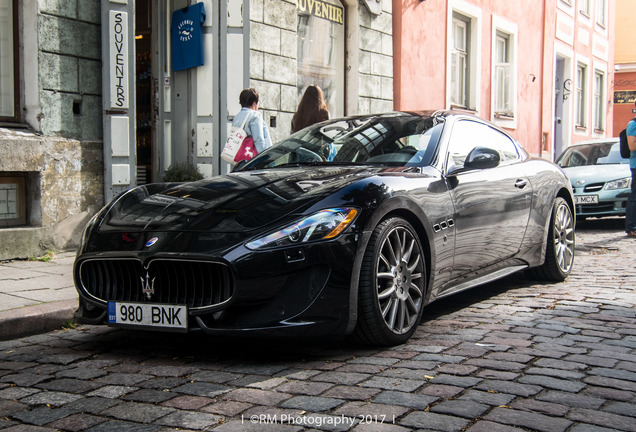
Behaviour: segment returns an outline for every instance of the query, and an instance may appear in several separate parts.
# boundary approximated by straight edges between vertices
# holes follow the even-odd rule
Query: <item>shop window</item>
[[[26,224],[26,175],[13,173],[0,173],[0,227],[22,226]]]
[[[297,4],[298,18],[297,88],[299,100],[307,86],[314,84],[322,89],[332,118],[344,115],[345,38],[345,10],[341,2],[337,0],[299,0]]]
[[[17,53],[17,8],[18,0],[0,0],[0,121],[17,121],[19,113],[17,106],[17,102],[19,99],[17,72],[18,68]]]

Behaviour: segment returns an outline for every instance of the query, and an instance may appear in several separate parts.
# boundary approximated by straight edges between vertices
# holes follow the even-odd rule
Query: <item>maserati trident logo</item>
[[[140,278],[142,285],[142,293],[144,293],[147,297],[149,301],[155,292],[154,287],[154,283],[156,278],[154,276],[151,280],[147,271],[145,278],[144,280],[144,277],[140,277]]]

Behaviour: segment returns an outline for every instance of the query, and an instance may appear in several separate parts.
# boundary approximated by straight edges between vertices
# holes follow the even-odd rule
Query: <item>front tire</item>
[[[574,262],[575,246],[575,238],[574,219],[571,208],[563,198],[557,197],[553,206],[547,240],[545,260],[543,265],[537,268],[531,269],[531,275],[538,279],[547,281],[558,282],[565,280],[570,273]]]
[[[395,217],[384,221],[375,228],[363,257],[359,286],[358,320],[352,336],[354,340],[360,343],[383,346],[389,346],[405,343],[417,329],[423,312],[426,283],[426,266],[422,247],[417,233],[407,221],[401,218]]]

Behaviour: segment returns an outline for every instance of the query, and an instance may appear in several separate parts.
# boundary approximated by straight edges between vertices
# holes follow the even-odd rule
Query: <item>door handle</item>
[[[524,179],[518,179],[515,183],[515,187],[521,189],[522,189],[527,185],[528,181]]]

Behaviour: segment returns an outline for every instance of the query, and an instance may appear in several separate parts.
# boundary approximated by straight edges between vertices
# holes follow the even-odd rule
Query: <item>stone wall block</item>
[[[383,77],[381,77],[381,87],[380,96],[382,99],[389,100],[393,101],[393,78]]]
[[[259,51],[250,50],[250,74],[251,78],[257,79],[259,80],[263,80],[265,76],[264,73],[264,53]]]
[[[297,64],[295,59],[288,58],[269,54],[264,54],[264,65],[265,77],[267,77],[269,81],[290,85],[296,85],[297,77]]]
[[[360,75],[360,84],[359,93],[361,97],[381,98],[380,90],[381,92],[381,77],[374,75]]]
[[[277,128],[270,128],[270,131],[273,143],[276,143],[286,138],[290,135],[291,131],[291,122],[293,117],[293,113],[283,112],[276,113],[277,119]]]
[[[296,31],[291,31],[281,30],[281,55],[291,58],[296,59],[297,57],[297,52],[298,40]]]
[[[372,53],[367,51],[363,51],[361,50],[359,54],[359,59],[358,72],[362,74],[372,74]]]
[[[256,22],[263,23],[264,0],[249,0],[249,4],[250,10],[249,9],[250,20]]]
[[[282,28],[287,30],[294,31],[297,29],[297,12],[295,4],[279,0],[264,0],[263,21],[266,24]]]
[[[101,39],[100,26],[68,19],[49,16],[45,15],[40,15],[38,22],[38,26],[40,49],[48,52],[95,59],[101,61]]]
[[[388,34],[392,34],[392,15],[388,13],[383,13],[377,16],[370,13],[364,8],[360,8],[360,13],[359,17],[361,26],[382,32]]]
[[[281,86],[281,110],[288,112],[295,113],[299,100],[298,91],[295,84],[292,86]],[[291,120],[290,122],[290,129],[291,127]]]
[[[389,100],[377,99],[370,99],[370,113],[378,113],[392,111],[393,109],[393,102]]]
[[[79,20],[97,24],[101,24],[101,2],[97,1],[91,1],[79,0],[77,7],[77,17]]]
[[[79,59],[79,89],[80,93],[84,94],[101,95],[102,91],[101,81],[102,65],[100,61]]]
[[[82,103],[81,109],[81,113],[79,116],[75,116],[80,125],[80,131],[77,136],[81,139],[101,139],[103,136],[102,97],[98,95],[88,95],[84,94],[81,99]]]
[[[15,133],[0,136],[0,154],[4,155],[0,160],[0,171],[17,171],[38,173],[37,182],[30,187],[31,210],[39,214],[30,218],[41,224],[42,228],[36,234],[44,252],[47,248],[62,249],[77,246],[82,227],[90,216],[99,210],[104,204],[103,189],[103,153],[101,141],[80,141],[73,139],[34,136],[28,133]],[[28,240],[28,229],[20,228],[21,235],[15,230],[14,248],[24,252],[9,251],[13,256],[3,255],[3,259],[26,255],[35,256],[31,248],[33,242]],[[10,235],[14,230],[8,228],[2,231],[2,235]],[[31,252],[25,253],[26,248]]]
[[[392,56],[393,54],[393,36],[382,33],[381,49],[381,53],[388,56]]]
[[[279,55],[281,54],[281,30],[278,28],[257,23],[252,22],[251,24],[250,45],[251,49]]]
[[[371,74],[378,75],[388,77],[393,77],[393,61],[392,57],[374,53],[371,53]]]
[[[260,96],[259,100],[261,109],[265,110],[280,111],[281,85],[277,83],[270,82],[251,79],[250,82],[250,86],[258,90]]]
[[[367,51],[378,52],[378,53],[382,52],[382,37],[383,33],[371,29],[365,28],[360,28],[360,45],[363,49]]]
[[[382,2],[382,11],[389,14],[392,14],[392,0],[381,0]]]
[[[73,102],[79,95],[60,93],[54,91],[42,90],[40,96],[43,117],[41,123],[42,131],[45,135],[49,135],[70,137],[79,136],[81,131],[79,123],[73,114]]]
[[[364,115],[365,114],[370,114],[371,112],[371,99],[369,98],[363,97],[359,97],[358,100],[358,114]]]
[[[43,89],[79,93],[79,82],[78,59],[74,57],[52,54],[44,52],[40,52],[39,57],[39,64],[40,70],[44,72],[40,74],[40,84]]]
[[[78,0],[37,0],[39,12],[56,16],[77,19]],[[95,3],[99,6],[99,2],[79,0],[79,4],[86,3]]]

